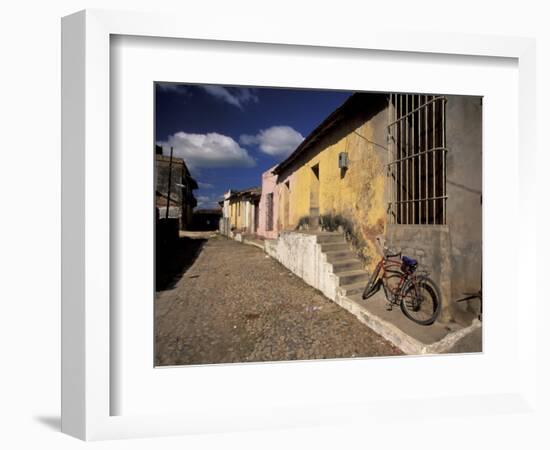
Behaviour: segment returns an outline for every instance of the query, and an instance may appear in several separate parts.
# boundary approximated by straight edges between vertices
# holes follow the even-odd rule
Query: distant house
[[[278,237],[278,205],[277,184],[278,176],[272,172],[277,166],[271,168],[262,174],[262,181],[261,196],[259,204],[259,216],[258,227],[256,233],[263,238],[274,239]]]
[[[193,210],[197,203],[192,191],[198,188],[197,182],[193,179],[183,159],[164,155],[161,147],[157,145],[155,148],[155,175],[156,195],[155,204],[157,211],[158,218],[163,219],[167,218],[178,219],[180,229],[186,229],[191,225]]]
[[[261,186],[237,191],[229,191],[224,194],[223,207],[223,222],[220,226],[220,230],[224,235],[231,231],[246,233],[256,233],[259,223],[259,205],[261,194]]]

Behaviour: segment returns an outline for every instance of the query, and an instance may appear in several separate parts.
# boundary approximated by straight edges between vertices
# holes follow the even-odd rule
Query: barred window
[[[273,193],[268,193],[266,198],[267,202],[266,214],[267,214],[266,226],[266,230],[268,231],[272,231],[273,229]]]
[[[389,151],[388,174],[390,187],[388,208],[389,222],[396,224],[420,224],[437,225],[446,223],[446,158],[447,150],[446,145],[445,118],[446,100],[445,96],[402,94],[390,94],[388,113],[389,118],[387,130]]]

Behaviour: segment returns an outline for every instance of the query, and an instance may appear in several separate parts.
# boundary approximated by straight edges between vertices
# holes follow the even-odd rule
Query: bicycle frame
[[[395,294],[399,294],[406,281],[409,279],[409,276],[401,270],[401,260],[396,261],[385,255],[378,264],[376,270],[382,271],[379,274],[379,278],[382,282],[382,286],[386,295],[387,300],[391,303],[398,303],[401,298],[395,298]],[[392,291],[390,296],[388,296],[387,288],[389,287],[388,280],[391,274],[400,276],[399,282],[393,293]]]
[[[387,309],[391,310],[394,305],[398,305],[406,316],[411,320],[421,325],[431,325],[436,321],[441,309],[441,294],[437,285],[429,276],[429,272],[425,270],[417,270],[418,263],[402,257],[402,253],[390,253],[388,248],[384,246],[382,250],[382,256],[368,282],[361,298],[365,300],[374,295],[382,286],[388,304]],[[424,302],[431,310],[426,317],[423,308]],[[424,318],[418,316],[417,313],[425,316]]]
[[[390,259],[396,257],[401,257],[401,253],[390,256],[385,255],[379,262],[375,270],[379,271],[378,280],[382,282],[387,301],[393,304],[400,304],[402,289],[410,279],[416,289],[418,282],[430,275],[425,271],[420,271],[412,273],[406,273],[401,270],[401,259],[397,260]],[[393,275],[399,276],[399,281],[397,286],[390,286],[388,282],[389,278]],[[390,290],[390,295],[388,295],[388,290]]]

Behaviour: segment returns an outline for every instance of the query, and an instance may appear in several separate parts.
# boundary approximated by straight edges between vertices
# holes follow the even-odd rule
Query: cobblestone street
[[[245,245],[216,235],[205,242],[197,258],[176,284],[156,293],[155,303],[156,365],[172,365],[335,358],[392,355],[402,354],[397,348],[362,324],[352,315],[326,298],[256,247]]]

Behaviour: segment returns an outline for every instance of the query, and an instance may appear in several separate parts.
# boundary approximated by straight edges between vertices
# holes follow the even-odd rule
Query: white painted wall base
[[[267,253],[305,281],[306,283],[322,292],[327,297],[332,300],[335,300],[338,286],[338,279],[332,271],[332,265],[326,261],[326,256],[321,250],[321,246],[317,241],[317,236],[313,234],[308,234],[300,232],[283,232],[276,241],[266,244],[265,249]]]

